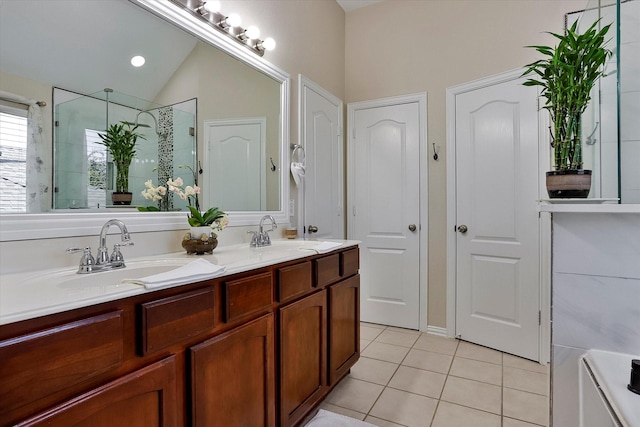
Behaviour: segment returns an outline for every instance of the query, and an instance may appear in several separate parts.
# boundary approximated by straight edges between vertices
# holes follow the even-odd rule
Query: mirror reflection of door
[[[209,120],[204,122],[204,141],[205,139],[203,182],[202,189],[204,202],[206,207],[216,206],[225,211],[253,211],[266,210],[266,117],[223,120]]]

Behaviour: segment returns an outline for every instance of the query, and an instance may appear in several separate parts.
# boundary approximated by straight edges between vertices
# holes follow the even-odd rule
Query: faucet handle
[[[78,273],[90,273],[93,269],[96,264],[95,259],[91,253],[91,248],[88,246],[84,248],[74,247],[66,249],[66,253],[74,253],[83,252],[83,256],[81,257],[79,266]]]
[[[113,251],[110,256],[110,263],[124,263],[124,258],[120,250],[121,245],[119,244],[115,244],[113,250]]]
[[[252,234],[252,238],[250,244],[251,247],[255,247],[258,246],[258,238],[259,232],[255,231],[247,231],[247,234]]]
[[[270,235],[269,237],[268,233],[274,231],[274,228],[270,229],[272,230],[265,230],[263,234],[263,245],[267,246],[271,245]]]

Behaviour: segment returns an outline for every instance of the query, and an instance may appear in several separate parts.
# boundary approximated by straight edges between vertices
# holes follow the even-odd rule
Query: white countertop
[[[77,267],[10,274],[0,276],[0,325],[52,314],[155,291],[136,284],[123,284],[120,280],[140,278],[174,269],[199,258],[204,259],[214,264],[225,266],[226,270],[222,277],[305,257],[318,253],[313,248],[322,242],[307,240],[273,240],[271,246],[259,248],[251,248],[246,244],[219,247],[215,249],[212,255],[188,255],[183,252],[126,260],[127,267],[113,271],[84,274],[77,274]],[[359,241],[347,240],[331,240],[342,243],[336,250],[358,245]]]
[[[625,427],[629,427],[640,426],[640,395],[634,393],[626,389],[630,379],[631,365],[632,359],[640,359],[640,355],[632,355],[591,349],[584,356],[604,394],[618,417]]]

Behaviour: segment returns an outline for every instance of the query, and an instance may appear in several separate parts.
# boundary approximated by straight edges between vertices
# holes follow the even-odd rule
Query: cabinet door
[[[273,314],[269,314],[190,348],[191,364],[193,426],[220,427],[275,426],[275,392],[274,329]]]
[[[329,296],[329,368],[330,384],[332,385],[345,375],[354,363],[358,360],[360,343],[359,330],[359,289],[360,275],[355,275],[328,288]]]
[[[177,426],[177,405],[179,404],[176,393],[176,369],[175,356],[171,356],[86,393],[53,408],[26,421],[16,424],[20,426],[52,426],[95,427],[170,427]]]
[[[279,325],[280,332],[280,418],[282,426],[294,425],[323,397],[327,390],[326,357],[327,351],[326,342],[327,308],[326,290],[323,290],[280,309]]]

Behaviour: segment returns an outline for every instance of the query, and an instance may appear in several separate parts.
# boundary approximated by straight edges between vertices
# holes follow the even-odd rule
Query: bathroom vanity
[[[142,290],[96,304],[0,325],[0,425],[162,426],[293,426],[301,423],[359,358],[359,248],[352,242],[324,255],[302,250],[300,254],[227,271],[226,276],[181,286],[153,291]],[[78,275],[88,285],[103,273]]]

